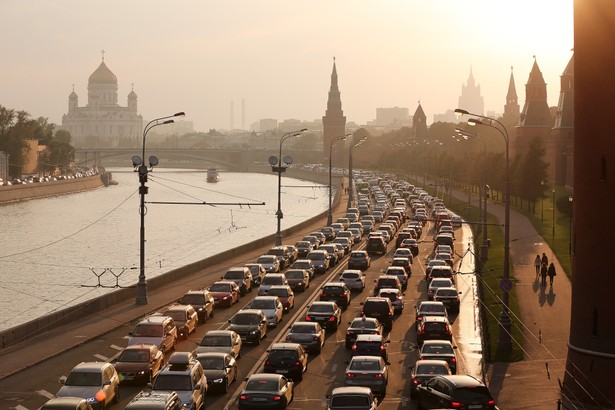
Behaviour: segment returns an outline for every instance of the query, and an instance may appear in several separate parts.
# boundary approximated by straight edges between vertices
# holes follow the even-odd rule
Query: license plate
[[[255,397],[254,399],[253,397],[253,401],[263,402],[267,400],[266,398]]]
[[[288,372],[288,370],[276,370],[276,373],[281,374],[287,374]]]
[[[468,409],[482,409],[483,407],[483,405],[470,405],[469,404]]]

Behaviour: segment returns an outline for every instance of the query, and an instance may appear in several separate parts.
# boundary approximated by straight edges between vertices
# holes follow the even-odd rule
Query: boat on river
[[[207,179],[206,179],[208,183],[215,183],[219,181],[219,173],[217,168],[208,168],[207,173]]]

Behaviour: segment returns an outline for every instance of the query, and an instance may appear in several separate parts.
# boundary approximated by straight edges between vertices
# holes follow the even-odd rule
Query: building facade
[[[328,95],[326,114],[322,117],[323,129],[323,164],[328,164],[332,140],[338,137],[346,134],[346,118],[342,110],[341,97],[338,85],[338,78],[336,68],[335,57],[331,76],[330,89]],[[332,159],[337,164],[341,164],[343,152],[343,144],[337,143],[332,150]]]
[[[117,77],[105,64],[104,57],[97,69],[90,75],[88,83],[88,100],[86,105],[80,107],[78,97],[74,90],[69,94],[68,111],[62,118],[62,129],[66,130],[71,133],[73,145],[77,147],[97,147],[138,146],[140,137],[143,127],[143,119],[137,110],[137,96],[133,89],[127,96],[127,106],[119,106],[118,101],[118,86]]]
[[[552,136],[555,146],[555,155],[551,160],[555,162],[554,175],[555,185],[565,186],[571,189],[573,185],[574,141],[574,54],[570,60],[561,77],[561,86],[556,115]]]
[[[473,113],[484,115],[484,100],[481,94],[480,89],[480,85],[476,84],[473,76],[472,69],[471,70],[466,85],[462,85],[462,90],[461,95],[459,98],[458,108],[461,108]]]

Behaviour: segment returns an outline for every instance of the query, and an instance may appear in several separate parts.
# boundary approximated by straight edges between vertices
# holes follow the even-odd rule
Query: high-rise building
[[[473,75],[471,68],[467,83],[466,85],[462,85],[462,92],[459,98],[459,102],[458,107],[466,110],[472,113],[483,115],[484,113],[484,101],[481,95],[480,90],[480,85],[476,84]]]
[[[333,67],[331,77],[330,89],[328,95],[326,114],[322,117],[323,127],[323,164],[328,164],[331,141],[335,138],[346,134],[345,128],[346,122],[346,118],[343,113],[339,88],[338,87],[338,78],[336,68],[335,57],[333,63]],[[333,159],[337,164],[341,164],[343,148],[343,144],[340,143],[333,146],[332,155]]]
[[[69,96],[68,113],[62,116],[62,129],[69,131],[72,137],[72,144],[78,147],[88,146],[92,147],[101,146],[117,146],[121,143],[130,143],[137,146],[143,126],[143,117],[137,113],[137,95],[133,90],[128,94],[126,107],[118,105],[118,86],[117,77],[105,64],[103,51],[102,61],[96,70],[90,75],[88,83],[88,102],[86,106],[79,107],[78,96],[73,89]]]

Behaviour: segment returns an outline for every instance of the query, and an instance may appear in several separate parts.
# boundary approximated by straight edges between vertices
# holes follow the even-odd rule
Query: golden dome
[[[89,80],[89,84],[117,84],[117,78],[106,65],[103,60],[98,68],[90,75]]]

